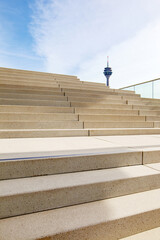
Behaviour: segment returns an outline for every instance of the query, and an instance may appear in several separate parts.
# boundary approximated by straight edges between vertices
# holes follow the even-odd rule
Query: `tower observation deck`
[[[109,86],[109,79],[112,74],[112,70],[109,66],[109,58],[107,55],[107,66],[104,70],[104,72],[103,72],[107,80],[106,85]]]

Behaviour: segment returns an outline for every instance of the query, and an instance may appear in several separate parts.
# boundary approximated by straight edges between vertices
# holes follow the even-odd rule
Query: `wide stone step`
[[[55,78],[55,76],[51,74],[40,74],[42,73],[36,74],[32,73],[28,74],[29,73],[23,73],[23,74],[19,72],[15,73],[16,72],[10,72],[10,73],[5,71],[1,71],[1,68],[0,71],[0,75],[5,78],[15,79],[20,78],[24,78],[28,80],[31,79],[39,79],[54,80]]]
[[[8,179],[30,177],[37,176],[58,174],[63,173],[78,172],[83,171],[114,168],[127,166],[142,165],[142,152],[133,150],[125,149],[110,150],[100,149],[95,149],[89,152],[91,153],[83,152],[71,154],[66,152],[64,156],[60,156],[52,155],[54,153],[45,153],[46,156],[36,157],[36,156],[28,157],[23,154],[23,157],[22,157],[15,153],[10,155],[8,154],[1,154],[0,159],[1,157],[0,164],[0,179]],[[147,163],[148,155],[151,152],[145,154],[145,158]]]
[[[11,93],[0,93],[0,98],[5,98],[9,99],[7,98],[18,99],[30,99],[30,100],[34,99],[45,100],[52,100],[63,101],[67,101],[67,97],[62,95],[46,95],[48,94],[44,95],[32,94],[16,93],[17,94]]]
[[[40,87],[38,86],[43,87],[43,86],[46,87],[58,87],[58,84],[53,82],[54,83],[47,83],[43,82],[45,83],[37,82],[32,81],[34,82],[23,81],[9,80],[5,81],[7,80],[0,80],[0,84],[10,84],[24,86],[33,86],[37,87],[35,86]]]
[[[113,104],[98,103],[96,102],[97,103],[91,102],[73,102],[72,100],[71,105],[71,107],[81,107],[92,108],[96,109],[94,108],[105,109],[105,108],[112,109],[132,109],[132,106],[131,105],[123,104],[115,104],[117,103]]]
[[[123,96],[114,95],[110,95],[107,93],[108,94],[104,94],[98,93],[100,94],[96,93],[92,93],[88,92],[89,93],[83,92],[79,92],[77,95],[77,92],[65,92],[65,95],[69,97],[73,97],[86,98],[95,98],[108,99],[112,99],[119,100],[123,99]]]
[[[62,80],[69,81],[71,80],[78,81],[80,80],[77,77],[77,76],[70,75],[58,74],[49,73],[39,72],[24,70],[10,69],[0,68],[0,75],[12,77],[14,78],[19,77],[24,77],[30,79],[36,78],[41,79],[52,80],[52,79],[60,81]]]
[[[152,122],[126,122],[128,121],[124,122],[99,122],[101,121],[97,122],[90,122],[85,121],[84,124],[84,128],[152,128],[154,127],[154,123]]]
[[[0,111],[0,121],[26,121],[24,122],[29,121],[37,122],[46,121],[48,122],[57,120],[55,121],[62,120],[60,121],[70,120],[74,121],[74,120],[78,121],[78,115],[73,114],[69,113],[35,113],[27,113],[23,112],[17,113],[12,112],[10,113],[1,113]]]
[[[134,90],[130,91],[132,90],[127,90],[115,89],[115,92],[122,93],[130,93],[128,94],[132,93],[132,94],[136,92]]]
[[[109,108],[104,109],[92,108],[94,109],[88,108],[84,108],[76,107],[75,109],[75,113],[80,114],[102,114],[100,115],[106,114],[125,115],[136,115],[136,117],[139,113],[139,111],[137,110],[132,110],[116,109],[109,109]]]
[[[68,107],[70,106],[70,102],[66,101],[62,101],[58,100],[60,101],[52,100],[44,100],[30,99],[32,100],[28,99],[21,99],[7,98],[9,99],[4,98],[0,98],[0,105],[23,105],[40,106],[57,106]]]
[[[0,82],[0,88],[18,89],[27,90],[29,89],[39,91],[48,91],[52,92],[50,91],[57,92],[61,92],[61,88],[52,86],[30,86],[26,84],[27,85],[22,85],[10,84],[6,84],[8,83],[2,84]]]
[[[0,181],[0,199],[1,205],[0,218],[4,218],[14,216],[42,211],[56,208],[78,204],[88,202],[120,196],[158,188],[160,187],[160,172],[144,166],[130,166],[132,167],[127,167],[84,172],[64,174],[18,179]]]
[[[89,131],[86,129],[80,129],[76,128],[78,129],[13,129],[1,130],[0,128],[0,137],[1,139],[12,138],[43,138],[48,137],[46,138],[55,137],[70,137],[85,136],[89,136]]]
[[[160,116],[146,116],[146,121],[159,121],[160,123]]]
[[[151,100],[149,101],[142,101],[142,99],[138,99],[140,100],[128,100],[128,104],[137,105],[146,105],[146,106],[150,105],[153,106],[151,105],[159,106],[160,104],[159,102],[155,102]]]
[[[9,93],[13,94],[17,94],[15,93],[22,94],[29,94],[42,95],[40,94],[45,95],[50,95],[52,96],[57,95],[55,96],[63,95],[64,97],[64,92],[61,92],[61,89],[59,88],[54,89],[53,91],[51,90],[42,90],[42,89],[40,90],[27,88],[23,89],[22,87],[22,89],[17,87],[13,88],[9,88],[1,87],[0,90],[0,95],[2,92],[2,94],[4,93],[11,94]]]
[[[96,128],[92,128],[88,129],[4,129],[0,129],[0,138],[4,139],[7,138],[37,138],[56,137],[67,137],[88,136],[105,136],[126,135],[145,135],[160,134],[160,128]]]
[[[83,240],[85,239],[90,240],[94,239],[96,240],[103,239],[107,240],[123,238],[149,229],[158,227],[160,224],[160,190],[158,189],[153,190],[105,200],[68,207],[32,214],[1,220],[0,229],[0,238],[3,240],[13,239],[12,240],[22,239],[20,240],[33,239],[31,240],[51,238],[54,240],[70,239],[79,240]]]
[[[70,120],[58,121],[58,120],[56,121],[50,121],[42,122],[36,121],[38,122],[32,121],[34,122],[28,121],[0,121],[0,129],[83,129],[83,123],[81,122]]]
[[[63,88],[78,89],[87,89],[103,91],[108,91],[106,90],[110,91],[109,88],[104,85],[105,86],[99,86],[88,84],[83,84],[82,82],[78,82],[76,83],[70,83],[64,84],[60,83],[60,87]]]
[[[82,81],[82,84],[87,85],[93,85],[98,86],[102,86],[105,87],[103,86],[107,87],[105,83],[93,82],[86,81]]]
[[[128,96],[132,97],[136,97],[138,98],[141,96],[138,94],[129,93],[121,92],[117,92],[113,89],[106,88],[105,90],[100,90],[95,88],[95,89],[78,88],[74,87],[76,88],[66,87],[68,86],[64,87],[63,86],[62,91],[63,91],[67,94],[71,92],[77,93],[75,92],[82,93],[87,93],[108,95],[108,94],[110,95],[123,96],[128,98]]]
[[[152,101],[152,99],[149,101],[141,101],[146,105],[152,105],[159,106],[160,104],[160,102],[158,102]]]
[[[141,99],[139,94],[136,94],[132,95],[125,95],[123,96],[122,94],[122,99],[129,100],[137,100],[137,101]],[[119,95],[118,94],[118,96],[119,96]]]
[[[160,122],[156,121],[154,123],[154,127],[156,128],[160,128]]]
[[[70,101],[80,102],[84,103],[82,102],[93,102],[98,104],[99,103],[108,103],[112,104],[117,103],[117,104],[119,103],[126,104],[126,100],[118,99],[114,99],[112,98],[113,99],[98,98],[84,97],[80,98],[82,97],[68,97],[69,102]]]
[[[82,82],[78,79],[74,80],[76,79],[59,79],[55,78],[55,80],[59,85],[62,84],[78,84]]]
[[[144,101],[149,101],[156,102],[160,103],[160,99],[155,99],[151,98],[153,99],[149,98],[141,98],[143,102]]]
[[[45,83],[48,84],[53,84],[57,85],[57,81],[53,78],[52,79],[40,78],[39,77],[37,78],[26,77],[22,76],[23,77],[19,76],[15,76],[17,77],[10,75],[12,76],[6,76],[0,75],[0,82],[3,81],[7,81],[5,82],[10,81],[8,82],[12,81],[15,82],[13,81],[18,81],[23,83],[24,82],[33,83],[40,84],[38,83],[42,84],[40,83],[45,84]]]
[[[111,128],[95,129],[90,129],[89,132],[89,136],[101,136],[118,135],[139,135],[156,134],[160,134],[160,128],[137,128],[139,127],[135,128],[131,128],[131,127],[129,128],[126,127],[122,128]]]
[[[160,111],[160,106],[158,105],[132,105],[133,107],[133,109],[144,110],[155,110]]]
[[[26,105],[28,106],[22,105],[23,106],[19,105],[0,105],[0,113],[2,112],[6,113],[7,112],[12,112],[10,113],[16,112],[20,112],[20,113],[24,112],[29,113],[74,113],[74,108],[68,107],[64,107],[48,106],[30,106]]]
[[[92,115],[86,114],[88,115],[81,115],[80,113],[79,118],[80,121],[97,122],[112,122],[110,121],[117,122],[127,122],[129,121],[134,122],[132,121],[139,122],[145,122],[145,118],[144,116],[140,116],[130,115],[131,116],[125,115],[100,115],[96,114]]]
[[[149,116],[160,116],[160,111],[150,110],[139,110],[139,115],[143,115],[142,116],[144,115]]]
[[[63,87],[62,90],[63,91],[67,94],[70,93],[77,93],[77,92],[81,94],[83,93],[96,94],[106,95],[108,94],[112,95],[116,95],[118,94],[114,92],[114,90],[106,88],[106,90],[104,91],[93,89],[88,89],[84,88],[84,89],[74,87],[76,88],[73,88],[67,87],[67,84],[66,87]]]

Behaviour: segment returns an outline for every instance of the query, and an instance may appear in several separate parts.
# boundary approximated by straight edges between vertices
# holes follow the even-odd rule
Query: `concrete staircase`
[[[76,76],[70,76],[0,68],[0,75],[0,189],[0,240],[36,240],[40,239],[47,240],[82,240],[141,239],[148,239],[144,237],[149,235],[151,239],[158,239],[160,223],[160,115],[159,100],[143,99],[133,92],[106,88],[103,84],[82,82]]]
[[[0,68],[0,138],[37,137],[82,136],[136,134],[151,134],[160,133],[160,100],[143,99],[137,94],[133,92],[111,89],[100,83],[82,82],[75,76],[69,76],[54,74],[8,69]]]

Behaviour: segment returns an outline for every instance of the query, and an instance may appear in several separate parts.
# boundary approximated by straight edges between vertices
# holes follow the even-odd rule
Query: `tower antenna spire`
[[[107,81],[106,84],[109,88],[109,79],[112,74],[112,70],[109,66],[109,56],[107,56],[107,66],[104,70],[104,72],[103,72],[106,78]]]
[[[107,56],[107,67],[109,67],[109,56]]]

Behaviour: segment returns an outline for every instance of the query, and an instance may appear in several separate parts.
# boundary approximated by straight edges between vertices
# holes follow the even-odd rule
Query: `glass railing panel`
[[[147,82],[149,83],[146,83],[138,85],[135,86],[135,90],[136,94],[140,94],[142,96],[140,97],[148,98],[152,98],[152,82]]]
[[[158,81],[153,81],[153,97],[155,98],[159,98],[160,100],[160,80],[156,80]]]
[[[154,80],[146,82],[139,84],[137,84],[130,86],[122,88],[122,90],[128,90],[135,91],[136,94],[140,94],[142,96],[140,97],[149,98],[155,98],[160,99],[160,79],[155,79],[157,80]]]

